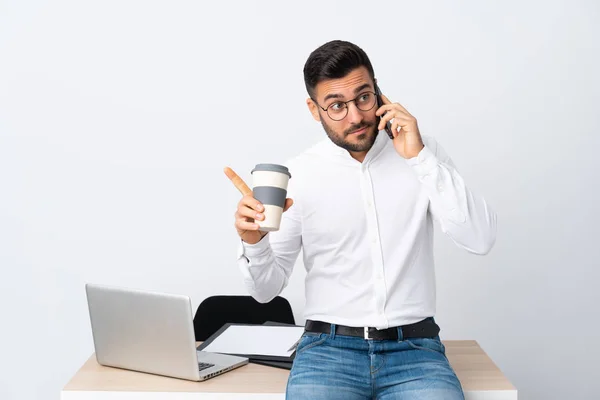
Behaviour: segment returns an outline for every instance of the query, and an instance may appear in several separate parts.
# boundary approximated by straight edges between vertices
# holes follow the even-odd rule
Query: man
[[[249,194],[238,203],[235,226],[242,240],[239,264],[249,291],[259,302],[268,302],[285,288],[301,248],[306,272],[306,329],[297,349],[287,388],[287,399],[464,399],[462,388],[446,357],[435,320],[435,282],[433,252],[433,219],[437,220],[442,230],[459,246],[474,254],[487,254],[495,243],[496,217],[483,199],[470,191],[444,151],[433,139],[420,134],[416,119],[402,106],[381,95],[382,106],[377,105],[378,90],[372,65],[364,51],[353,43],[332,40],[311,53],[304,67],[304,79],[309,96],[307,104],[313,118],[321,123],[328,138],[287,163],[292,174],[281,229],[267,234],[258,230],[255,220],[263,220],[263,206]],[[383,129],[389,121],[393,141]]]

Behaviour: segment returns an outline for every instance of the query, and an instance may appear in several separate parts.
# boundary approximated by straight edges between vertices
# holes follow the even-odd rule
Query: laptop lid
[[[86,284],[86,291],[93,337],[98,364],[190,380],[201,380],[195,343],[191,302],[188,296],[152,292],[94,284]]]

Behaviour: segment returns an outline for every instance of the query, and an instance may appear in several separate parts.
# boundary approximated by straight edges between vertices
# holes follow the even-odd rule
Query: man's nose
[[[363,115],[361,111],[357,108],[353,101],[347,105],[348,109],[348,113],[347,117],[348,121],[352,124],[357,124],[363,121]]]

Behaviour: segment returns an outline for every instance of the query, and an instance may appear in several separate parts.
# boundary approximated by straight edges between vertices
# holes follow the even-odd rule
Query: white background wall
[[[600,99],[599,4],[593,1],[401,2],[370,4],[366,1],[241,2],[159,1],[0,1],[0,317],[0,399],[58,399],[60,390],[93,351],[84,291],[86,281],[188,294],[196,307],[203,298],[216,293],[245,293],[235,261],[237,238],[233,228],[233,214],[239,195],[221,172],[229,164],[247,179],[255,162],[282,162],[325,136],[320,125],[312,120],[305,106],[302,66],[311,51],[326,41],[339,38],[356,42],[369,53],[382,88],[392,100],[401,102],[418,120],[423,133],[436,137],[453,158],[470,187],[484,195],[499,215],[498,243],[487,257],[469,255],[438,234],[436,246],[439,318],[444,339],[476,339],[521,392],[521,399],[592,399],[600,389],[598,365],[598,238]],[[299,264],[284,295],[291,300],[298,320],[302,322],[304,272]]]

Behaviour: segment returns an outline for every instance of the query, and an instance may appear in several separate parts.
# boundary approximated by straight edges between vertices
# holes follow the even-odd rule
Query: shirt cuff
[[[426,146],[424,146],[417,156],[406,160],[409,166],[415,171],[419,178],[421,178],[429,174],[437,168],[438,164],[438,160],[434,153]]]
[[[269,237],[268,232],[258,243],[254,244],[250,244],[242,241],[238,249],[238,258],[245,257],[248,259],[254,257],[260,256],[267,252],[269,248]]]

